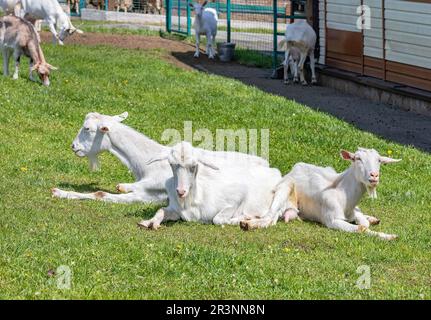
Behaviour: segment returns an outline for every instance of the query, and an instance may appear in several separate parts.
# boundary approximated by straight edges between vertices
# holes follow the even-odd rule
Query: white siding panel
[[[364,50],[364,55],[377,58],[383,58],[383,53],[382,49],[380,49],[369,47],[365,47]]]
[[[382,50],[383,46],[383,43],[381,39],[366,37],[364,39],[364,46],[367,47],[378,48],[378,49]]]
[[[383,58],[383,42],[382,23],[382,19],[381,0],[364,0],[364,5],[367,5],[371,7],[371,29],[364,29],[364,55],[377,58]]]
[[[333,29],[347,31],[356,32],[360,32],[356,27],[351,25],[340,23],[336,23],[328,21],[327,27]]]
[[[386,31],[392,30],[393,31],[399,31],[412,34],[415,35],[423,35],[429,37],[429,38],[431,42],[431,26],[423,25],[416,24],[412,22],[406,22],[390,21],[386,21]]]
[[[424,14],[431,14],[431,4],[427,3],[422,3],[410,1],[402,0],[403,1],[391,0],[386,0],[385,3],[385,7],[388,9],[397,10],[403,12],[414,12]]]
[[[390,10],[386,9],[385,12],[385,16],[386,20],[392,20],[410,23],[418,24],[431,25],[431,19],[429,14],[410,13],[408,12]]]
[[[364,36],[367,37],[373,38],[382,39],[382,29],[372,28],[374,29],[368,30],[364,30]]]
[[[386,40],[391,40],[408,44],[416,45],[424,47],[429,48],[431,47],[431,40],[429,36],[419,35],[412,34],[395,31],[387,30],[386,33]]]
[[[425,68],[431,69],[431,61],[429,58],[417,57],[407,54],[395,52],[387,52],[386,55],[387,60],[417,66]]]
[[[409,54],[413,56],[421,57],[430,59],[430,63],[431,61],[431,48],[429,47],[425,47],[409,44],[402,43],[394,41],[388,41],[390,40],[386,41],[386,49],[387,53],[392,51],[395,52]]]
[[[320,54],[318,58],[318,63],[323,64],[325,64],[325,50],[326,42],[325,25],[326,27],[325,20],[325,14],[326,16],[325,9],[325,0],[319,0],[319,25],[320,31],[319,29],[320,47]]]

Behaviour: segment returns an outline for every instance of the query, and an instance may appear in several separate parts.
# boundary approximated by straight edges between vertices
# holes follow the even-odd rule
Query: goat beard
[[[378,199],[377,198],[376,186],[367,186],[366,188],[367,192],[370,197],[370,198],[374,199]]]
[[[90,170],[93,171],[98,171],[100,168],[100,164],[97,156],[90,156],[88,157],[89,161]]]

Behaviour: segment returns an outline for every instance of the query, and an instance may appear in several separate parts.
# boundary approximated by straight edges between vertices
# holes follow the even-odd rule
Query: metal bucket
[[[229,43],[226,42],[222,43],[218,43],[217,48],[218,46],[218,54],[220,61],[224,62],[228,62],[232,60],[234,56],[234,53],[236,44],[234,43]]]

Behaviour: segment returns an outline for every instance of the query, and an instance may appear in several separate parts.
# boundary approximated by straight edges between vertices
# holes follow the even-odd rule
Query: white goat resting
[[[297,163],[276,187],[274,199],[269,216],[271,221],[278,220],[284,213],[286,222],[297,217],[307,220],[319,222],[330,228],[351,232],[365,232],[383,239],[390,240],[395,239],[396,235],[386,234],[369,230],[370,224],[378,224],[379,220],[374,217],[368,216],[361,212],[357,205],[364,193],[368,192],[371,197],[376,198],[376,188],[379,182],[380,170],[380,165],[401,161],[381,156],[373,149],[360,148],[355,154],[344,150],[340,153],[344,159],[353,162],[347,170],[339,174],[329,167],[325,168],[303,163]],[[258,222],[253,224],[259,226]]]
[[[196,49],[194,57],[199,57],[200,35],[206,35],[207,41],[206,49],[206,53],[210,59],[214,59],[216,53],[214,48],[217,31],[218,16],[216,10],[211,8],[205,8],[207,1],[205,1],[202,5],[198,3],[190,3],[190,6],[194,8],[195,13],[194,26],[196,41]]]
[[[244,161],[230,162],[212,162],[217,159],[204,153],[202,149],[194,148],[187,142],[181,142],[173,147],[169,155],[149,162],[157,162],[167,158],[172,169],[173,178],[169,179],[166,184],[169,200],[169,206],[158,210],[152,219],[141,221],[138,226],[157,230],[162,222],[179,220],[192,221],[197,221],[205,223],[212,223],[221,225],[228,224],[238,224],[242,220],[248,217],[259,217],[267,212],[273,199],[273,189],[281,177],[280,170],[263,166],[244,166]]]
[[[78,157],[88,157],[92,171],[99,168],[97,157],[100,152],[108,151],[120,159],[123,164],[127,166],[134,176],[136,183],[124,183],[117,185],[117,190],[127,194],[113,194],[100,191],[92,193],[81,193],[70,191],[66,191],[56,188],[52,189],[52,196],[60,198],[87,200],[100,200],[119,203],[144,202],[162,202],[167,200],[167,194],[165,188],[165,181],[172,177],[172,172],[167,160],[150,166],[146,165],[149,160],[167,154],[170,149],[162,145],[129,127],[121,123],[128,116],[128,112],[115,116],[111,116],[94,113],[87,114],[83,124],[72,144],[72,150]],[[207,155],[214,155],[222,161],[226,159],[238,160],[248,163],[253,166],[269,166],[268,162],[260,157],[239,153],[204,151]]]
[[[310,58],[310,64],[312,75],[312,84],[317,83],[315,72],[315,62],[314,53],[317,36],[313,28],[308,23],[306,20],[300,20],[286,26],[285,37],[279,44],[280,49],[286,44],[284,66],[284,83],[289,83],[287,74],[289,61],[290,52],[293,47],[298,49],[300,53],[300,59],[298,64],[301,83],[306,86],[307,83],[304,76],[304,64],[308,55]],[[293,80],[297,82],[297,75]]]

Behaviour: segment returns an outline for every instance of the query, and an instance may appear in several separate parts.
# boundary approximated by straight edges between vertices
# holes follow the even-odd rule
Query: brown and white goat
[[[50,83],[49,78],[50,71],[57,69],[46,62],[40,44],[40,39],[33,25],[29,22],[21,18],[13,16],[5,16],[0,19],[0,49],[2,50],[3,58],[3,72],[4,76],[8,76],[9,72],[9,60],[12,53],[15,61],[15,71],[13,75],[13,79],[18,79],[20,60],[21,56],[24,55],[30,58],[30,79],[33,80],[33,71],[37,72],[41,81],[45,86],[49,86]]]

